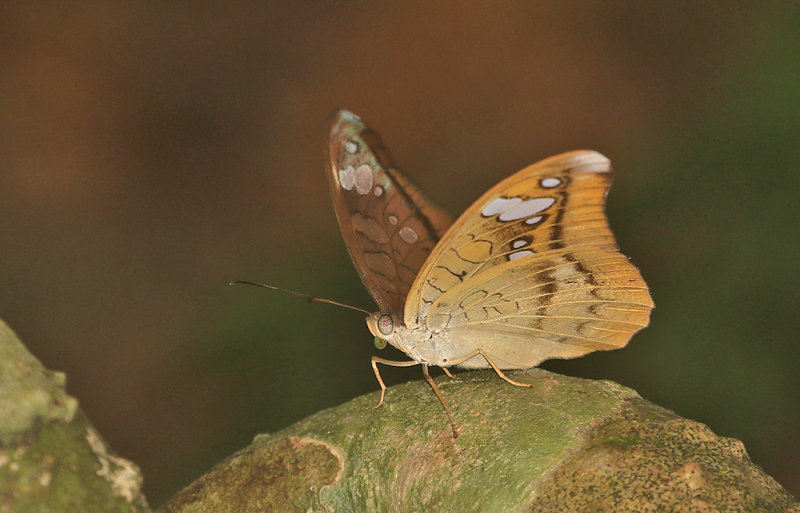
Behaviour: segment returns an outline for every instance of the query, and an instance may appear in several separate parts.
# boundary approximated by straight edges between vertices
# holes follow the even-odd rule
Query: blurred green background
[[[459,213],[491,185],[525,165],[555,153],[580,148],[598,149],[612,159],[617,172],[607,211],[621,247],[641,269],[657,304],[651,323],[626,349],[543,365],[560,373],[617,381],[681,415],[706,423],[718,434],[743,440],[751,457],[795,495],[800,495],[800,380],[798,376],[800,128],[800,10],[790,2],[523,2],[487,3],[372,2],[2,2],[0,16],[0,314],[48,367],[68,372],[68,387],[113,448],[143,467],[146,493],[156,505],[259,433],[275,431],[318,410],[378,389],[367,359],[376,351],[360,315],[256,289],[226,287],[230,279],[251,279],[373,308],[341,241],[323,171],[325,119],[336,106],[353,109],[381,133],[401,168],[452,212]],[[420,378],[418,369],[386,369],[389,383]]]

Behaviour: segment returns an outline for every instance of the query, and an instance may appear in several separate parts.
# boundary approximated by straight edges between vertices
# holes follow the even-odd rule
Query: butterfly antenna
[[[326,303],[346,308],[364,313],[368,315],[372,315],[372,313],[366,310],[357,307],[331,300],[289,290],[283,289],[270,285],[264,284],[241,280],[236,280],[229,283],[229,285],[248,285],[262,288],[300,297],[306,298],[309,303],[314,302]]]

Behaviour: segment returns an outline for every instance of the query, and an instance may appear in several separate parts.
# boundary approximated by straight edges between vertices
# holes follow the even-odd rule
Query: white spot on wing
[[[486,205],[480,213],[485,217],[490,217],[506,210],[522,202],[522,198],[516,197],[514,198],[496,198]]]
[[[512,246],[515,249],[525,246],[528,244],[528,240],[523,239],[520,239],[513,241]]]
[[[418,235],[414,229],[409,227],[403,227],[398,232],[402,240],[409,244],[415,243],[418,239]]]
[[[376,186],[373,192],[376,197],[380,197],[383,193],[383,188],[379,186]]]
[[[580,167],[574,169],[574,171],[585,172],[595,172],[599,173],[604,172],[609,172],[609,167],[607,163],[593,163],[591,164],[587,164]]]
[[[357,153],[358,149],[358,145],[354,142],[353,141],[349,141],[345,143],[344,147],[346,152],[352,154],[353,154]]]
[[[515,260],[515,259],[524,257],[529,256],[534,254],[533,251],[529,250],[521,250],[512,253],[508,255],[509,260]]]
[[[344,190],[350,190],[354,187],[355,183],[355,171],[353,166],[351,165],[339,170],[339,182],[341,186]]]
[[[396,216],[392,215],[391,214],[388,218],[388,222],[392,225],[396,225],[398,221],[398,219]]]
[[[525,224],[532,225],[536,224],[541,221],[543,216],[536,216],[528,219],[526,219]]]
[[[546,209],[555,203],[555,198],[543,197],[541,198],[535,198],[524,201],[509,209],[502,212],[498,218],[501,221],[514,221],[532,216]]]
[[[609,160],[602,154],[592,151],[587,151],[580,154],[574,158],[573,172],[610,172],[611,169]]]
[[[373,177],[371,168],[367,165],[360,165],[355,171],[355,187],[358,194],[365,195],[369,193],[372,189],[373,183]]]
[[[546,178],[541,181],[541,186],[547,188],[551,188],[559,186],[562,183],[560,178],[550,177]]]

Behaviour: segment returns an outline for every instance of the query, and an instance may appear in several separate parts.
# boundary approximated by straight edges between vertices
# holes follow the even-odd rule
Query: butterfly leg
[[[381,388],[381,394],[379,403],[373,407],[378,408],[383,404],[385,395],[386,387],[380,375],[377,365],[379,363],[386,365],[397,367],[408,367],[420,364],[416,361],[411,361],[401,362],[389,360],[373,356],[371,359],[371,364],[378,382]]]
[[[452,373],[445,367],[442,367],[442,369],[447,376],[451,379],[454,379],[454,377]]]
[[[513,385],[523,387],[532,387],[532,384],[518,382],[505,375],[483,351],[482,349],[478,348],[465,356],[448,362],[449,365],[456,365],[468,360],[474,356],[481,355],[493,369],[499,377]]]
[[[422,366],[423,371],[423,375],[425,379],[429,384],[432,388],[437,397],[440,401],[444,408],[445,412],[447,416],[453,432],[453,438],[458,438],[458,433],[448,405],[434,381],[430,375],[428,369],[428,365],[423,363]]]

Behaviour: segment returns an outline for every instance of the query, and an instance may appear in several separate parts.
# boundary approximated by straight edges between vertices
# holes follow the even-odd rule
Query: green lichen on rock
[[[389,389],[385,406],[372,410],[378,394],[370,394],[314,415],[275,434],[256,437],[252,445],[221,464],[162,507],[162,512],[217,511],[417,512],[421,511],[498,512],[539,511],[800,511],[793,498],[748,459],[740,442],[715,436],[706,426],[681,418],[640,398],[636,393],[614,383],[570,378],[535,369],[514,373],[514,378],[534,384],[533,388],[512,387],[489,372],[476,371],[460,374],[454,381],[440,380],[440,387],[451,405],[460,436],[455,440],[440,405],[424,382],[412,382]],[[314,459],[305,458],[302,452],[314,447]]]
[[[66,394],[64,374],[47,370],[28,352],[10,329],[0,321],[0,438],[0,511],[33,513],[40,512],[92,511],[103,512],[148,512],[149,508],[140,492],[141,476],[135,465],[112,454],[77,406],[77,401]]]
[[[47,371],[35,357],[31,355],[9,327],[0,320],[0,444],[6,445],[20,438],[30,431],[34,424],[57,420],[69,422],[75,414],[78,404],[77,400],[67,395],[64,389],[66,378],[63,373]]]
[[[295,511],[298,505],[318,503],[318,495],[321,488],[335,482],[340,472],[340,460],[323,444],[306,441],[294,437],[276,439],[269,443],[255,443],[249,448],[228,459],[191,485],[169,503],[168,510],[188,512],[267,511],[281,512]]]
[[[666,511],[711,512],[796,511],[800,510],[792,497],[775,481],[750,461],[741,442],[731,438],[718,437],[705,425],[678,417],[639,398],[633,398],[617,413],[591,429],[583,445],[571,452],[539,482],[529,503],[523,511],[563,512],[562,504],[568,503],[570,511],[626,511],[649,512]]]

